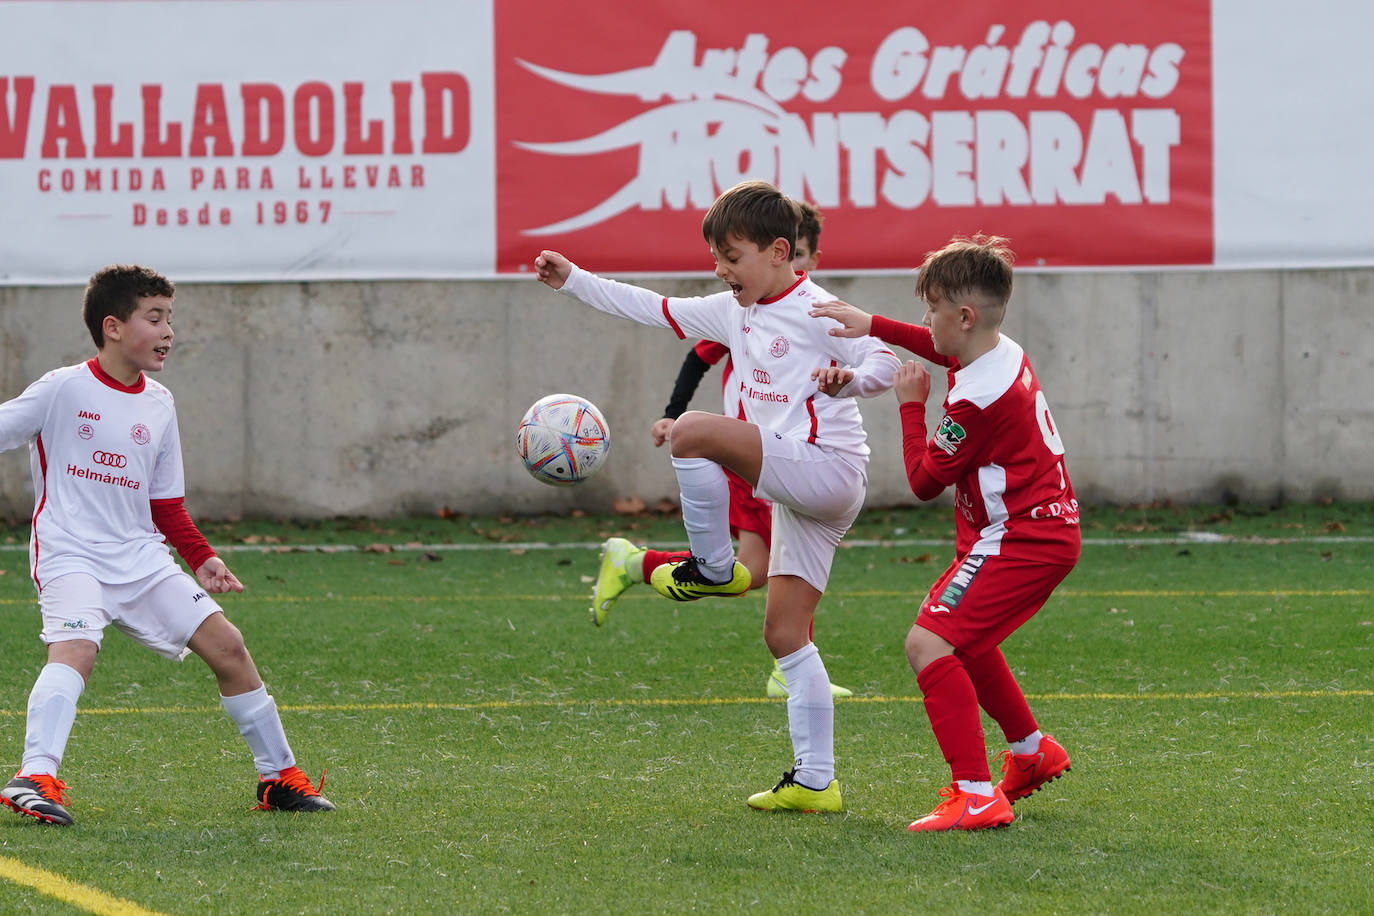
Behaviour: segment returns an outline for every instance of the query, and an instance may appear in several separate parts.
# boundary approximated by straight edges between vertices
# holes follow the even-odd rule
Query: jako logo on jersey
[[[77,432],[78,436],[88,440],[92,438],[94,434],[94,427],[89,423],[83,423],[78,426]]]
[[[142,423],[137,423],[131,428],[130,437],[136,444],[145,445],[149,443],[151,439],[151,434],[148,428]]]
[[[104,451],[96,451],[92,453],[92,459],[95,463],[110,467],[123,468],[127,466],[127,457],[121,454]]]
[[[780,358],[784,356],[789,352],[790,346],[788,340],[783,336],[779,336],[772,341],[769,351],[770,355],[776,358]]]
[[[933,444],[949,455],[953,455],[966,436],[966,431],[947,415],[942,420],[932,440]]]
[[[754,381],[761,384],[771,384],[771,376],[767,371],[755,368],[752,373]]]
[[[95,421],[99,421],[101,418],[99,412],[89,412],[81,409],[78,414],[79,419],[85,419]]]

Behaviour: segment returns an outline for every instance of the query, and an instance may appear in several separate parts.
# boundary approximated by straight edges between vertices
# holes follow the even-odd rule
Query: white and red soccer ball
[[[559,393],[546,396],[534,403],[524,415],[517,430],[517,451],[527,471],[538,481],[555,486],[569,486],[587,479],[599,472],[605,462],[610,446],[609,428],[599,409],[586,399],[575,395]]]

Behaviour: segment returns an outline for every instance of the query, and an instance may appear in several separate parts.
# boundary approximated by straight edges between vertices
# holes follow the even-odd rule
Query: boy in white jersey
[[[651,584],[653,570],[678,558],[681,552],[659,550],[635,545],[624,537],[611,537],[604,542],[592,596],[591,617],[596,626],[603,626],[615,601],[631,586],[639,582]],[[651,439],[656,447],[664,446],[673,424],[685,411],[708,368],[722,362],[724,415],[743,418],[740,392],[726,345],[702,338],[689,350],[684,358],[663,416],[650,426]],[[729,528],[738,545],[738,559],[750,573],[752,590],[766,585],[772,535],[771,502],[753,495],[753,486],[726,468],[729,491]],[[805,275],[816,269],[821,253],[818,247],[823,218],[814,205],[798,200],[800,216],[792,259],[793,272]],[[784,698],[788,695],[785,675],[776,661],[765,683],[766,696]],[[833,697],[851,697],[853,691],[833,683],[829,686]]]
[[[889,388],[899,362],[893,353],[871,338],[843,339],[825,333],[834,324],[812,320],[808,309],[834,298],[790,266],[798,219],[797,205],[766,182],[745,182],[724,192],[706,213],[702,231],[716,265],[716,273],[731,289],[706,297],[672,298],[583,272],[561,254],[545,250],[534,260],[538,279],[608,313],[728,345],[746,419],[698,411],[685,412],[672,426],[669,442],[691,551],[691,558],[655,568],[651,582],[659,593],[680,600],[741,594],[750,587],[750,574],[734,557],[728,523],[729,492],[723,468],[730,468],[773,505],[773,535],[764,628],[764,641],[785,672],[789,689],[787,704],[795,764],[772,789],[749,796],[749,806],[767,810],[842,811],[841,786],[834,777],[833,703],[826,669],[809,635],[814,612],[827,582],[835,549],[863,505],[869,449],[854,396],[876,396]]]
[[[56,776],[75,717],[76,705],[93,670],[105,626],[112,624],[155,652],[179,661],[192,652],[203,658],[217,679],[221,702],[250,747],[258,773],[259,810],[321,811],[334,809],[296,765],[273,699],[267,692],[237,628],[230,624],[210,594],[243,591],[243,586],[209,546],[184,509],[184,477],[174,401],[167,389],[144,374],[161,370],[173,343],[171,320],[174,285],[164,277],[145,267],[111,266],[93,275],[84,295],[83,319],[99,352],[90,361],[50,371],[15,398],[0,404],[0,452],[28,443],[35,496],[29,565],[38,594],[48,659],[29,694],[22,766],[0,792],[1,803],[44,824],[72,825],[66,784]],[[169,541],[196,575],[193,580],[170,558]]]
[[[1071,761],[1063,747],[1041,731],[998,645],[1036,613],[1077,562],[1081,545],[1077,501],[1063,461],[1064,447],[1035,374],[1020,346],[999,331],[1012,290],[1012,254],[1003,238],[979,236],[960,238],[926,257],[918,275],[916,295],[928,305],[923,327],[871,315],[840,302],[814,308],[812,316],[836,319],[845,326],[830,333],[850,336],[871,335],[908,349],[948,370],[949,392],[940,426],[927,444],[924,412],[931,381],[925,369],[910,361],[898,371],[894,386],[900,403],[905,466],[914,494],[927,501],[954,484],[957,534],[956,557],[928,593],[906,640],[906,651],[924,698],[924,707],[954,780],[935,810],[908,826],[914,832],[977,829],[1008,826],[1014,819],[1011,805],[1069,770]],[[1002,753],[1002,779],[992,786],[978,706],[997,722],[1011,747]]]

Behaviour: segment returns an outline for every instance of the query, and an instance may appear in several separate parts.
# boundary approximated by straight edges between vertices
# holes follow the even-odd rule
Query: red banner
[[[909,268],[955,233],[986,232],[1010,237],[1023,266],[1210,264],[1213,260],[1210,11],[1207,4],[1177,0],[1129,7],[1081,0],[1036,0],[992,12],[979,4],[906,3],[857,15],[843,4],[803,4],[804,18],[770,8],[733,7],[729,16],[684,15],[676,2],[640,2],[631,15],[616,4],[579,6],[575,29],[558,29],[568,5],[554,0],[522,0],[495,4],[497,270],[524,271],[539,248],[557,248],[596,271],[699,271],[711,265],[699,221],[716,194],[741,180],[760,177],[818,206],[827,218],[821,243],[826,271]]]

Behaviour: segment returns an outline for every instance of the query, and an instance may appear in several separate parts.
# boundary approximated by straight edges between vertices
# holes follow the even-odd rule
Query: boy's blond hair
[[[978,304],[1003,310],[1012,295],[1014,255],[1006,238],[975,233],[972,237],[956,236],[941,249],[927,253],[918,273],[916,295],[924,301],[938,300],[955,303],[969,299],[979,300]]]
[[[766,248],[779,238],[786,240],[789,246],[789,259],[796,246],[797,229],[801,214],[799,206],[770,183],[762,181],[747,181],[736,185],[721,194],[712,205],[703,220],[702,233],[705,240],[714,248],[724,248],[728,234],[753,243],[761,249]]]

